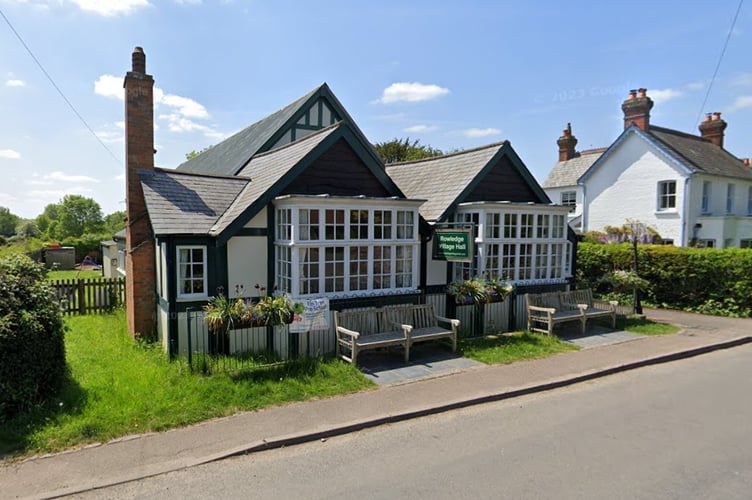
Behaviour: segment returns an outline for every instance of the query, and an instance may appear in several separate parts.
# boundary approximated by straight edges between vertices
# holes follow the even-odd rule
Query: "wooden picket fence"
[[[60,302],[63,313],[69,315],[100,314],[110,312],[125,304],[125,278],[72,279],[54,280],[50,282]]]

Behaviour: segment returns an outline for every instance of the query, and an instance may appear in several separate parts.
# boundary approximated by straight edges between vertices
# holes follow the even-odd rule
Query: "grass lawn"
[[[103,278],[102,272],[94,270],[52,270],[48,272],[47,279],[51,281],[57,280],[74,279],[94,279]]]
[[[234,374],[221,373],[208,377],[190,373],[184,363],[168,361],[159,348],[137,345],[126,333],[125,316],[122,310],[110,315],[75,316],[67,319],[66,350],[70,377],[59,399],[7,422],[0,423],[0,455],[19,451],[26,454],[55,451],[92,442],[101,442],[129,434],[163,430],[212,418],[289,402],[324,397],[366,389],[375,386],[354,367],[336,360],[307,359],[270,369]]]
[[[617,328],[627,331],[644,335],[660,335],[673,334],[678,332],[680,328],[674,325],[656,322],[644,318],[628,317],[623,319],[619,318],[617,321]]]
[[[459,351],[464,356],[488,364],[509,363],[522,360],[540,358],[567,351],[579,350],[579,346],[560,341],[556,336],[527,332],[519,332],[508,334],[490,335],[485,337],[462,339],[459,343]]]

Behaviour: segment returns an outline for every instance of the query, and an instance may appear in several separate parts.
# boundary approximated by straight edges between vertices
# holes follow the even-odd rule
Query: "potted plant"
[[[489,302],[502,302],[507,299],[513,290],[513,286],[503,279],[497,277],[486,279],[486,286],[489,297]]]
[[[476,276],[470,279],[459,281],[455,281],[449,284],[447,288],[447,292],[454,297],[455,301],[458,305],[467,304],[478,304],[487,302],[487,294],[485,282],[482,278]]]

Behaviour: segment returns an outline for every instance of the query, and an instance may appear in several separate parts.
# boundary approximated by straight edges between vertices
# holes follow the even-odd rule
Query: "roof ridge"
[[[593,148],[580,151],[579,152],[580,155],[587,154],[603,153],[609,149],[608,147],[601,147],[599,148]]]
[[[660,132],[667,133],[683,137],[702,141],[712,143],[709,139],[704,138],[695,134],[692,134],[678,130],[653,125],[649,125],[648,132],[654,131]]]
[[[485,145],[469,149],[451,152],[446,154],[413,160],[408,160],[399,162],[387,163],[384,165],[388,168],[396,166],[403,166],[407,165],[438,160],[480,151],[486,149],[497,148],[509,144],[509,140],[505,140]]]
[[[225,179],[238,180],[239,176],[205,173],[192,171],[182,170],[178,170],[177,168],[155,167],[152,170],[177,175],[196,177],[202,177],[218,179]],[[148,171],[151,169],[139,169],[139,171]],[[244,180],[248,179],[241,179]]]

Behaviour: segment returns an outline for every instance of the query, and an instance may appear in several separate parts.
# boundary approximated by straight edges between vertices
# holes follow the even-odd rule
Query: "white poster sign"
[[[330,315],[328,298],[319,298],[315,299],[294,299],[293,302],[304,304],[304,311],[295,314],[293,321],[289,326],[289,331],[295,333],[302,333],[314,330],[324,330],[329,328],[329,317]]]

